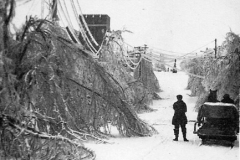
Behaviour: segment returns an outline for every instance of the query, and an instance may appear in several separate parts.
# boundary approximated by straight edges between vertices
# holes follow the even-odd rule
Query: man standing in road
[[[187,113],[187,107],[185,103],[182,99],[182,95],[177,95],[177,103],[176,101],[173,105],[173,108],[175,112],[174,111],[174,115],[172,119],[172,123],[174,126],[174,131],[175,139],[172,140],[177,141],[178,141],[179,129],[180,126],[182,131],[184,141],[188,141],[186,137],[186,130],[187,118],[185,114],[186,111]]]

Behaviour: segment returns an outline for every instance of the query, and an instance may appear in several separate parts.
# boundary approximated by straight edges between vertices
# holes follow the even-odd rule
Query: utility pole
[[[41,19],[44,19],[44,10],[45,0],[41,0]]]
[[[52,19],[53,21],[57,21],[58,20],[57,9],[57,0],[52,0],[52,9],[51,7],[52,13],[51,11],[52,15]]]
[[[218,58],[216,57],[217,55],[217,39],[215,39],[215,58]]]
[[[176,62],[177,60],[175,58],[173,70],[172,71],[173,73],[177,73]]]
[[[146,44],[145,43],[143,49],[144,47],[144,54],[146,54],[146,52],[147,48],[148,48]]]

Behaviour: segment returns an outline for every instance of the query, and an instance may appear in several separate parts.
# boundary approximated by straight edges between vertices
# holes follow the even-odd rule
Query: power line
[[[184,57],[189,54],[191,54],[196,51],[206,46],[215,41],[216,40],[214,40],[210,42],[192,51],[182,56],[179,57]]]
[[[154,52],[152,53],[159,53],[163,55],[173,56],[175,55],[172,55],[161,52],[156,51],[157,50],[166,51],[167,52],[174,53],[185,54],[181,56],[176,56],[176,59],[181,58],[187,56],[185,55],[194,54],[192,53],[208,45],[213,42],[215,42],[213,41],[215,40],[211,41],[208,43],[190,52],[185,53],[181,52],[170,51],[168,50],[158,48],[154,47],[149,46],[151,47],[151,49],[152,47]],[[155,49],[155,52],[154,50]]]
[[[71,28],[75,28],[73,26],[73,22],[72,24],[71,19],[68,11],[66,5],[65,0],[63,0],[64,7],[66,11],[66,15],[65,12],[63,9],[62,4],[61,6],[61,1],[59,1],[59,3],[64,15],[65,15],[66,20],[67,20],[69,26],[70,24]]]
[[[83,38],[83,39],[86,43],[86,44],[92,53],[98,54],[102,47],[101,45],[99,49],[98,52],[92,44],[88,37],[84,28],[84,27],[87,28],[86,24],[82,24],[82,23],[79,19],[78,14],[82,15],[79,3],[78,6],[78,7],[80,11],[80,13],[79,13],[78,12],[75,6],[76,6],[74,0],[70,0],[71,8],[73,12],[75,18],[74,18],[77,22],[79,29],[80,32]],[[69,14],[69,12],[67,6],[65,2],[65,0],[62,2],[59,0],[58,2],[60,6],[59,11],[61,10],[61,12],[59,12],[59,15],[62,14],[66,21],[69,27],[69,28],[77,42],[78,43],[80,44],[79,40],[75,37],[75,32],[71,18]],[[89,33],[87,34],[91,35],[91,33]],[[62,17],[61,20],[63,21]],[[63,6],[62,4],[63,2]],[[91,36],[90,37],[91,39]]]
[[[33,5],[36,3],[36,0],[33,0],[32,4],[27,13],[27,16],[29,14],[34,7],[35,6],[37,5]]]
[[[174,53],[182,54],[186,54],[187,53],[179,52],[171,51],[158,48],[154,47],[152,47],[153,49],[167,52]]]
[[[178,56],[172,59],[174,60],[170,61],[168,62],[172,62],[176,59],[181,59],[185,57],[190,54],[192,54],[196,51],[210,44],[216,40],[212,40],[214,41],[211,41],[208,43],[190,52],[181,56]]]
[[[120,46],[121,53],[123,58],[124,59],[126,64],[129,68],[133,70],[137,69],[137,68],[141,62],[142,60],[143,59],[151,63],[154,60],[158,62],[163,63],[167,66],[173,67],[171,66],[164,61],[163,61],[151,54],[151,55],[146,54],[142,54],[140,51],[140,59],[136,63],[132,61],[131,60],[129,57],[124,55],[123,53],[123,49],[122,47],[124,46],[120,45],[117,41],[113,41],[116,43]],[[199,75],[193,74],[183,70],[177,68],[177,70],[182,71],[189,75],[199,78],[203,79],[206,77]],[[127,62],[130,61],[133,66],[132,66]],[[205,46],[205,45],[201,47],[199,48],[201,48]],[[124,41],[123,44],[126,44]],[[192,52],[194,52],[193,50]]]
[[[156,54],[160,55],[158,54],[163,55],[170,57],[178,57],[175,55],[167,54],[162,52],[154,51],[152,52],[154,53],[158,53]]]
[[[16,0],[17,7],[24,5],[33,0],[18,0],[17,2]]]
[[[96,53],[97,51],[92,44],[88,38],[84,29],[79,19],[77,11],[73,0],[70,0],[71,4],[74,14],[74,15],[79,27],[81,35],[84,37],[85,41],[92,53]]]
[[[69,26],[69,30],[71,31],[72,35],[79,45],[80,44],[81,44],[77,37],[75,35],[73,26],[71,21],[69,17],[67,17],[61,4],[61,1],[58,1],[60,6],[60,7],[59,11],[61,8],[62,12],[63,16],[64,16],[66,21],[68,25],[66,26]],[[60,18],[61,16],[60,15],[60,11],[59,14]],[[62,22],[64,23],[63,19]]]
[[[153,60],[157,61],[161,63],[164,63],[162,62],[158,59],[157,59],[154,57],[150,57],[144,54],[143,55],[143,59],[144,59],[150,62]],[[177,69],[178,71],[182,71],[189,75],[199,78],[203,79],[206,77],[203,76],[190,73],[184,70],[182,70],[178,68]],[[166,66],[172,67],[172,66],[165,63]],[[151,59],[151,61],[147,60],[150,59]],[[147,58],[149,59],[146,59]]]
[[[97,47],[98,45],[98,44],[92,34],[91,31],[90,31],[88,26],[83,15],[80,5],[78,0],[77,0],[77,4],[80,12],[80,16],[87,31],[91,39],[94,43]]]

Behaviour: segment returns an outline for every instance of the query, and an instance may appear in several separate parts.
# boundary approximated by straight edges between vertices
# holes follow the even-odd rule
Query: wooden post
[[[41,0],[41,19],[44,19],[44,10],[45,0]]]
[[[217,39],[215,39],[215,59],[217,55]]]
[[[144,47],[144,54],[146,54],[146,52],[147,48],[148,48],[146,44],[145,43],[143,49]]]
[[[52,11],[52,19],[53,21],[57,21],[58,20],[57,9],[57,0],[53,0],[52,3],[52,9],[51,7]]]

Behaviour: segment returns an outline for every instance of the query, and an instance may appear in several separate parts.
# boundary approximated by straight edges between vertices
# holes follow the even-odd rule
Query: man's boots
[[[183,139],[184,141],[188,142],[189,141],[186,137],[186,128],[184,129],[182,129]]]
[[[174,129],[175,140],[174,138],[173,141],[178,141],[179,130],[178,129]]]

